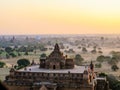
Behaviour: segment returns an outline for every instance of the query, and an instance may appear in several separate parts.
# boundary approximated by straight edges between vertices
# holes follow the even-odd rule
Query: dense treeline
[[[120,90],[120,81],[116,79],[116,77],[112,75],[108,75],[104,73],[100,73],[99,76],[102,77],[106,77],[109,82],[109,85],[110,89],[115,90]]]

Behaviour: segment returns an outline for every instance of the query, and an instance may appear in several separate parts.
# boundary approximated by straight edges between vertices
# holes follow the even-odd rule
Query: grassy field
[[[9,72],[10,68],[0,68],[0,80],[3,80],[1,81],[5,80],[5,76],[9,74]]]

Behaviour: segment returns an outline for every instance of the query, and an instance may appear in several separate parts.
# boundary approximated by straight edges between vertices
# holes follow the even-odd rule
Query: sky
[[[120,0],[0,0],[0,35],[6,35],[35,34],[120,34]]]

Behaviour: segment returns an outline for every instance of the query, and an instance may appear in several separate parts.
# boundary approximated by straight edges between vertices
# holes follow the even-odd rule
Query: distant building
[[[45,58],[41,58],[40,61],[40,65],[35,65],[28,67],[27,67],[24,69],[18,70],[14,70],[13,67],[10,71],[10,75],[6,76],[6,80],[4,81],[7,86],[9,89],[10,90],[109,90],[109,85],[106,79],[107,78],[103,78],[97,77],[97,76],[94,72],[94,66],[92,62],[91,63],[89,66],[78,66],[74,65],[74,60],[72,59],[67,58],[67,56],[64,56],[62,52],[60,50],[58,44],[56,44],[54,48],[54,50],[49,56]]]

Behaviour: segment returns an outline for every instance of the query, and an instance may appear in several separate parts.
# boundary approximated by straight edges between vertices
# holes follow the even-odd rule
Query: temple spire
[[[58,43],[56,43],[54,49],[54,51],[60,51],[60,49]]]
[[[91,60],[90,68],[93,72],[94,69],[94,66],[92,61]]]

